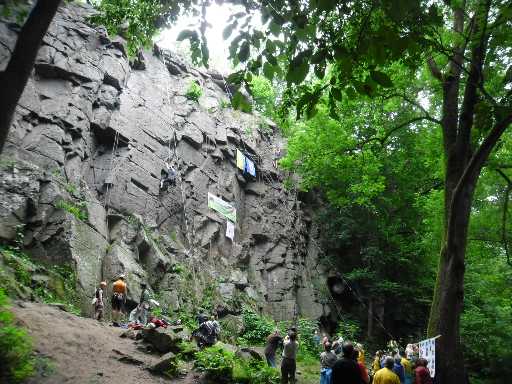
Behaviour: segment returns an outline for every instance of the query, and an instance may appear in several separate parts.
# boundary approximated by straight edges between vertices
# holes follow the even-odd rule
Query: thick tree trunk
[[[38,50],[51,22],[55,15],[61,0],[38,0],[29,15],[19,34],[15,47],[5,71],[0,72],[0,84],[2,84],[2,90],[0,93],[0,153],[1,155],[11,125],[15,109],[23,92],[34,65]]]
[[[463,356],[460,343],[460,336],[459,332],[460,318],[463,309],[464,287],[465,255],[470,214],[474,189],[474,184],[464,186],[461,196],[452,201],[446,241],[441,253],[441,262],[440,267],[445,277],[443,285],[438,287],[439,293],[439,318],[437,331],[441,336],[438,342],[436,365],[436,375],[438,383],[463,383],[465,375]]]

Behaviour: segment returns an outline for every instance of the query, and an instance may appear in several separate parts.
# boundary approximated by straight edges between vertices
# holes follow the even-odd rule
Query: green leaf
[[[186,39],[198,39],[198,35],[196,31],[185,29],[180,32],[177,37],[177,41],[182,41]]]
[[[330,11],[334,9],[338,2],[338,0],[317,0],[317,6],[319,10],[324,11]]]
[[[266,62],[263,66],[263,73],[266,78],[270,80],[272,80],[275,72],[273,66],[268,62]]]
[[[242,83],[242,81],[245,75],[245,73],[242,69],[241,71],[235,72],[229,75],[226,80],[230,84],[238,85]]]
[[[320,79],[323,79],[325,75],[326,66],[325,63],[321,63],[316,65],[315,64],[314,71],[315,75]]]
[[[269,25],[269,29],[271,33],[275,36],[279,36],[279,35],[281,32],[281,26],[272,20]]]
[[[383,72],[374,70],[370,72],[370,75],[373,81],[385,88],[389,88],[393,86],[393,84],[391,80],[387,74]]]
[[[239,91],[237,91],[233,96],[232,101],[232,105],[235,110],[240,110],[244,112],[249,113],[252,111],[252,106],[246,96]]]
[[[309,65],[307,61],[303,61],[302,63],[297,66],[294,66],[290,65],[287,75],[286,74],[286,79],[288,83],[294,83],[299,84],[303,82],[307,75],[309,70]]]
[[[342,93],[340,89],[335,87],[331,87],[330,92],[330,93],[334,99],[338,100],[336,101],[341,101],[342,99]]]
[[[236,21],[233,23],[228,25],[223,31],[223,39],[226,40],[230,37],[233,31],[233,30],[237,24],[237,21]]]
[[[248,60],[250,53],[250,46],[248,41],[244,41],[242,44],[238,53],[238,58],[240,61],[241,62],[245,62]]]

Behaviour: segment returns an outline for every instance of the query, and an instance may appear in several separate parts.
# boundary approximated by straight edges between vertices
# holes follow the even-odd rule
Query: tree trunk
[[[32,71],[38,50],[51,22],[55,15],[61,0],[38,0],[29,15],[19,34],[15,47],[5,71],[0,72],[0,84],[2,84],[2,92],[0,92],[0,154],[2,153],[12,121],[15,110],[21,96]]]
[[[459,327],[461,314],[463,309],[464,291],[465,254],[467,241],[467,234],[472,202],[472,198],[475,186],[473,183],[464,186],[463,191],[452,202],[450,211],[446,242],[441,252],[440,271],[442,270],[445,278],[442,286],[436,287],[439,291],[439,317],[437,332],[442,337],[438,339],[436,355],[436,375],[438,383],[463,383],[465,376],[464,361],[460,341]]]
[[[368,310],[367,317],[368,315],[367,322],[367,337],[370,341],[373,338],[374,320],[373,300],[370,297],[368,304]]]

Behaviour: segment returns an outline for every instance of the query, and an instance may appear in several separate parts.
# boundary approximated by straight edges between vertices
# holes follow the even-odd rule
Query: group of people
[[[112,326],[120,326],[120,321],[125,311],[125,308],[127,296],[127,287],[125,275],[121,274],[114,282],[112,286],[112,296],[111,300],[112,310]],[[152,299],[146,283],[141,283],[141,292],[140,301],[136,307],[129,313],[129,322],[145,325],[148,323],[149,317],[148,317]],[[103,320],[105,303],[104,297],[107,286],[107,281],[102,281],[97,289],[96,289],[93,301],[94,309],[94,318],[99,321]]]
[[[201,348],[213,346],[217,341],[220,335],[221,330],[220,325],[216,319],[215,315],[209,317],[201,312],[197,317],[198,328],[192,332],[192,339],[194,339],[199,347]]]
[[[361,345],[346,342],[341,339],[332,342],[325,336],[322,341],[323,351],[320,355],[320,384],[433,384],[427,365],[427,360],[422,358],[414,359],[412,355],[408,356],[402,351],[395,350],[386,354],[381,351],[377,352],[373,363],[369,371],[365,365],[364,352]],[[281,378],[281,384],[295,383],[296,358],[299,345],[296,328],[290,328],[284,339],[277,330],[267,337],[264,353],[269,366],[276,368],[276,351],[282,345]],[[314,340],[321,341],[319,337]]]
[[[284,338],[281,336],[279,330],[277,330],[267,337],[266,345],[264,352],[268,366],[275,368],[276,366],[275,356],[278,348],[282,345],[283,351],[282,350],[281,371],[281,382],[286,384],[289,383],[295,383],[296,365],[296,359],[299,346],[296,327],[291,327]]]
[[[428,361],[423,358],[416,358],[412,355],[407,353],[395,351],[394,356],[384,354],[382,351],[377,351],[372,366],[372,370],[374,374],[373,379],[373,383],[380,384],[432,384],[432,380],[430,372],[428,368]]]

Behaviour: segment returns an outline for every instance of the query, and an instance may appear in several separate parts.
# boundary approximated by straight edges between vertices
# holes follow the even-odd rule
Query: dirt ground
[[[193,373],[182,379],[171,380],[153,375],[143,367],[154,365],[158,360],[158,356],[147,354],[137,349],[137,343],[131,339],[119,338],[124,329],[112,327],[105,323],[100,323],[92,319],[82,318],[66,312],[56,307],[41,304],[26,302],[18,302],[13,304],[12,309],[20,324],[28,329],[29,334],[33,337],[35,349],[39,357],[48,362],[46,368],[27,383],[56,384],[70,383],[79,384],[141,384],[171,383],[190,384],[197,382],[196,377]],[[128,363],[121,360],[132,360]]]

